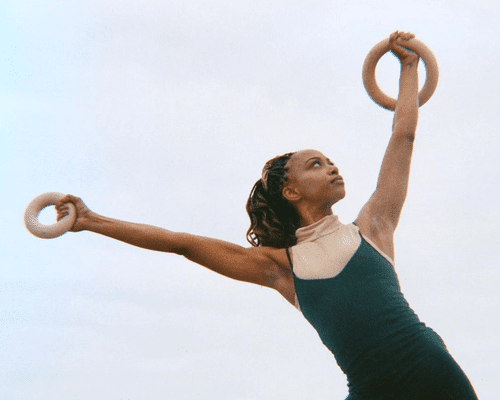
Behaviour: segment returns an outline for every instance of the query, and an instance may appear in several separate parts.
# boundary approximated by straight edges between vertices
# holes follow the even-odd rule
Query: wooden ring
[[[45,225],[40,223],[37,218],[40,212],[47,206],[53,205],[61,199],[65,195],[61,193],[50,192],[38,196],[30,202],[26,209],[24,216],[25,227],[34,235],[40,238],[51,239],[60,236],[70,230],[73,226],[76,220],[77,214],[75,205],[72,203],[67,203],[69,207],[69,214],[53,225]]]
[[[375,72],[378,61],[384,54],[390,50],[389,38],[381,41],[372,48],[366,57],[363,66],[362,76],[365,88],[371,99],[382,107],[386,109],[394,111],[396,107],[397,100],[385,94],[379,87],[376,81]],[[439,70],[436,58],[430,49],[422,42],[414,38],[405,41],[403,47],[413,51],[419,55],[425,64],[426,72],[426,81],[418,96],[420,106],[424,105],[430,98],[433,94],[437,86],[439,75]]]

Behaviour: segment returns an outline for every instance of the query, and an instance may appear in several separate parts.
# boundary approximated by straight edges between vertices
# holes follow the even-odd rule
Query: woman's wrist
[[[418,71],[418,57],[417,59],[412,61],[406,62],[401,61],[401,72],[406,71]]]
[[[99,233],[99,226],[104,222],[106,218],[94,212],[90,211],[89,212],[84,218],[84,221],[82,221],[82,230],[90,231],[92,232]]]

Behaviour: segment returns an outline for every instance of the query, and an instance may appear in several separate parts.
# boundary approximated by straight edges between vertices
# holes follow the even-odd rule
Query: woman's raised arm
[[[55,205],[58,212],[58,220],[64,217],[68,212],[67,202],[74,203],[77,209],[77,218],[71,231],[75,232],[85,230],[93,232],[139,247],[151,250],[178,254],[213,271],[230,278],[273,288],[282,293],[283,275],[287,268],[286,261],[286,254],[284,250],[263,247],[247,248],[225,241],[184,233],[178,233],[154,226],[117,220],[102,216],[89,210],[81,199],[68,194]]]
[[[401,62],[400,87],[394,118],[391,137],[383,159],[375,192],[362,209],[356,221],[361,230],[373,239],[388,254],[394,258],[393,239],[394,232],[397,226],[406,197],[408,187],[413,146],[418,118],[418,76],[417,72],[419,57],[414,53],[404,48],[404,42],[415,35],[396,32],[390,36],[391,49]]]

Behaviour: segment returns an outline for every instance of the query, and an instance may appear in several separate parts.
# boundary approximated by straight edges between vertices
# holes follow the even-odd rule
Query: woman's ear
[[[299,192],[292,185],[289,185],[285,186],[282,192],[283,197],[288,201],[292,203],[297,202],[301,197]]]

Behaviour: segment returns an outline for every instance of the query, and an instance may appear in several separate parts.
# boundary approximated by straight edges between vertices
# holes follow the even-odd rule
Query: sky
[[[24,228],[23,215],[27,204],[39,194],[52,191],[77,195],[97,214],[225,240],[245,246],[249,222],[244,203],[265,162],[276,155],[302,149],[319,149],[340,167],[348,196],[333,208],[343,223],[352,222],[375,188],[382,157],[390,136],[393,113],[378,106],[368,96],[361,81],[361,69],[368,50],[395,30],[411,31],[436,54],[441,78],[433,96],[420,110],[408,196],[396,235],[396,268],[404,295],[421,319],[441,336],[483,400],[500,397],[499,291],[500,271],[498,126],[500,3],[492,0],[374,1],[315,1],[77,0],[73,1],[5,0],[0,7],[0,399],[13,399],[184,399],[271,400],[344,399],[347,394],[346,379],[308,321],[274,290],[227,279],[175,255],[144,250],[89,232],[69,233],[52,240],[37,239]],[[398,60],[388,53],[378,62],[377,81],[384,91],[396,98],[399,72]],[[49,225],[56,219],[53,206],[40,213],[40,221]],[[419,67],[420,87],[426,79],[423,62]]]

